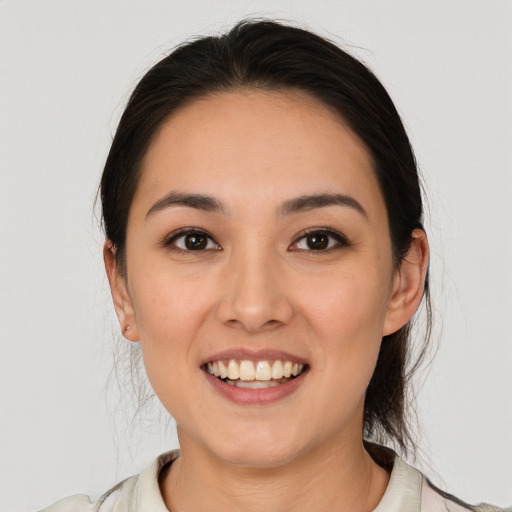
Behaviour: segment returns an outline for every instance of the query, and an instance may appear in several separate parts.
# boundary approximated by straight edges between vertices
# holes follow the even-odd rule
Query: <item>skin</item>
[[[199,99],[176,112],[164,123],[144,158],[142,176],[129,213],[126,247],[126,274],[119,273],[112,246],[106,242],[104,256],[118,317],[126,338],[141,343],[145,367],[155,391],[177,423],[182,456],[160,477],[161,492],[167,507],[175,512],[190,510],[340,511],[372,510],[380,501],[390,476],[374,462],[362,446],[364,394],[375,367],[382,336],[396,331],[408,321],[421,301],[429,250],[423,230],[415,230],[410,251],[399,267],[393,263],[386,208],[366,147],[339,117],[307,94],[295,91],[267,92],[249,90],[223,93]],[[234,348],[249,351],[281,350],[307,362],[309,370],[293,393],[272,403],[238,404],[220,394],[208,381],[200,365],[217,352]],[[283,213],[283,204],[303,195],[337,193],[355,199],[363,211],[351,205],[333,205]],[[209,211],[182,205],[154,206],[171,192],[209,195],[222,205],[222,211]],[[179,228],[200,228],[212,236],[205,250],[183,250],[183,237],[166,244]],[[303,231],[312,228],[327,228],[342,234],[343,242],[330,236],[327,250],[310,250]]]

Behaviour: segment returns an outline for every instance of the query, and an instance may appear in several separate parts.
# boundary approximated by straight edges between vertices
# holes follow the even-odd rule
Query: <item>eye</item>
[[[201,230],[193,229],[189,229],[185,230],[181,230],[177,233],[175,233],[166,239],[165,246],[181,251],[196,251],[215,250],[219,250],[220,247],[209,234]]]
[[[320,251],[326,251],[348,245],[348,242],[342,234],[330,229],[314,229],[300,236],[291,247],[291,250]]]

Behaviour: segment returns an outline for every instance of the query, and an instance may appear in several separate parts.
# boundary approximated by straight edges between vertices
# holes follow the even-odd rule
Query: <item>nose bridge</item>
[[[219,313],[222,321],[232,326],[240,327],[250,332],[255,332],[271,329],[289,322],[293,313],[292,307],[284,285],[284,279],[281,259],[268,243],[254,238],[233,250],[230,260],[227,265],[225,279],[226,284],[224,296],[219,307]]]

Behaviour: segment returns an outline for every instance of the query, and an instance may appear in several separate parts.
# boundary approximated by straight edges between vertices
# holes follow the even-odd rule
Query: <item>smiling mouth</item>
[[[308,366],[290,361],[276,360],[271,361],[267,360],[254,361],[248,360],[232,360],[220,360],[208,362],[204,366],[204,370],[229,385],[242,388],[253,389],[260,389],[274,387],[286,383],[299,376],[307,370]]]

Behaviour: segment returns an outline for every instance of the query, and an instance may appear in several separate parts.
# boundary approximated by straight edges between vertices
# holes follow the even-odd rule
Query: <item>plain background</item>
[[[263,1],[46,1],[0,0],[0,222],[0,510],[9,512],[37,509],[69,494],[83,492],[95,498],[115,482],[142,469],[157,453],[177,446],[174,430],[164,431],[159,423],[130,426],[116,411],[115,400],[105,401],[105,385],[112,365],[115,325],[101,259],[102,235],[93,212],[95,192],[110,141],[127,96],[144,71],[174,45],[192,35],[213,33],[250,14],[293,20],[337,41],[367,62],[385,84],[403,116],[425,178],[428,198],[427,225],[432,247],[432,279],[439,350],[419,392],[418,409],[421,425],[420,463],[436,482],[467,501],[512,504],[512,135],[512,3],[508,1]]]

